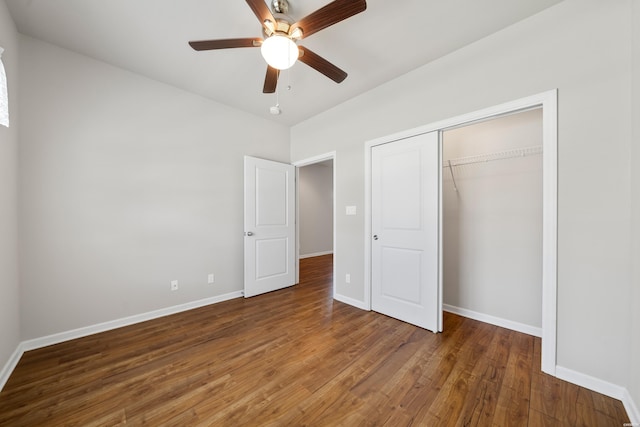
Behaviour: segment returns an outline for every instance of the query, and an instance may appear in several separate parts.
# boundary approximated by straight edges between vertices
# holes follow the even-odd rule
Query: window
[[[5,71],[1,56],[2,56],[3,48],[0,47],[0,125],[9,126],[8,96],[7,87],[7,83]]]

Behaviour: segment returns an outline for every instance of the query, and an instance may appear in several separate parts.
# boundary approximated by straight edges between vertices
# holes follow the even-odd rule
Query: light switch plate
[[[357,213],[357,207],[355,206],[346,206],[346,215],[356,215]]]

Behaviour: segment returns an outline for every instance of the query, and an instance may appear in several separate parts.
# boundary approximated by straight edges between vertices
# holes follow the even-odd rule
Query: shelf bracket
[[[451,162],[451,160],[447,160],[451,176],[454,188],[457,194],[458,190],[457,185],[455,179],[454,173],[453,172],[453,168]]]

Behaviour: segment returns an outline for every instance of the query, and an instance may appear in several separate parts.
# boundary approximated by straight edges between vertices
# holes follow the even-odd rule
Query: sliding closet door
[[[390,143],[376,146],[372,148],[372,303],[373,310],[436,332],[441,330],[441,317],[439,243],[440,182],[439,151],[439,132],[433,132]]]

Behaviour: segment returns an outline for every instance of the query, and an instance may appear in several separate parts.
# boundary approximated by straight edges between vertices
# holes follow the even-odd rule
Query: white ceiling
[[[299,42],[350,74],[343,83],[337,84],[302,63],[296,63],[290,72],[280,73],[279,100],[283,114],[272,116],[268,108],[276,104],[276,94],[262,94],[266,66],[258,48],[247,48],[197,52],[188,47],[188,40],[252,37],[262,37],[260,24],[244,0],[5,0],[19,32],[197,94],[253,114],[288,125],[293,125],[392,79],[534,14],[562,0],[368,0],[366,11],[312,35]],[[291,0],[289,13],[296,21],[326,4],[329,0]]]

